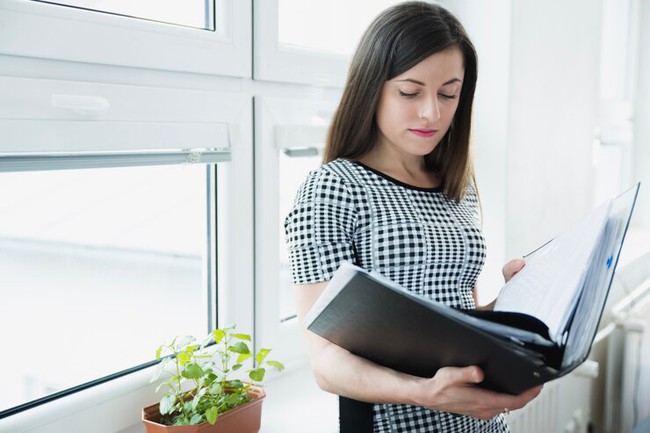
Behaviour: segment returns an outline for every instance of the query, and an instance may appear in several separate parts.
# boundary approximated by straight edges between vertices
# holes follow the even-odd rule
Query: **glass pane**
[[[206,255],[207,170],[205,166],[182,166],[122,168],[12,173],[0,173],[0,334],[5,356],[0,357],[0,371],[8,372],[0,378],[0,411],[91,380],[153,360],[157,346],[176,335],[205,335],[208,327],[203,272]]]
[[[354,50],[363,32],[376,15],[389,6],[400,2],[395,0],[361,0],[357,1],[341,0],[334,0],[318,2],[299,0],[278,0],[279,30],[279,43],[282,45],[341,55],[350,55]]]
[[[279,285],[280,321],[286,321],[296,316],[296,309],[293,295],[291,279],[291,273],[288,260],[288,256],[284,236],[284,219],[292,208],[296,192],[310,171],[315,169],[321,165],[322,155],[295,157],[289,157],[280,151],[279,162],[279,203],[280,243],[279,248],[280,266]]]
[[[214,0],[55,0],[51,1],[37,0],[44,2],[86,9],[155,21],[214,31],[215,27],[213,9]]]

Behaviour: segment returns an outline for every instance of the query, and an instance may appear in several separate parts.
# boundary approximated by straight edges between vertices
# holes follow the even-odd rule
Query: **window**
[[[365,29],[375,16],[386,8],[396,3],[394,0],[380,0],[351,2],[343,0],[336,0],[328,2],[307,2],[299,0],[278,0],[279,29],[278,34],[278,42],[285,47],[327,53],[349,57],[353,52]],[[335,29],[332,28],[332,23],[337,23]]]
[[[296,192],[310,171],[314,170],[320,166],[322,159],[321,149],[314,147],[306,147],[302,149],[283,149],[279,154],[278,163],[279,185],[279,208],[278,229],[281,234],[279,245],[279,279],[278,308],[279,314],[278,318],[280,322],[285,322],[295,318],[296,314],[294,295],[292,290],[291,275],[287,250],[284,240],[284,220],[292,207]]]
[[[143,398],[149,378],[136,374],[113,380],[153,361],[156,345],[176,334],[189,333],[204,335],[219,319],[252,332],[252,263],[248,262],[252,246],[251,96],[231,89],[233,80],[251,77],[251,1],[242,0],[210,0],[192,8],[203,24],[176,15],[172,25],[156,10],[160,3],[137,10],[133,7],[153,2],[92,2],[93,7],[65,0],[66,5],[38,1],[8,0],[0,2],[3,35],[0,39],[0,181],[0,291],[4,299],[0,311],[0,333],[8,346],[20,348],[20,357],[5,357],[0,366],[13,373],[1,381],[0,428],[23,432],[48,423],[76,424],[73,414],[85,408],[98,408],[113,397],[117,406]],[[114,410],[106,428],[115,432],[135,422],[131,413]],[[101,382],[107,383],[66,398],[57,398]],[[231,190],[234,183],[247,199],[235,198]]]
[[[37,0],[42,2],[75,7],[90,10],[144,19],[215,31],[214,18],[211,8],[213,2],[202,0],[187,0],[172,2],[163,2],[151,0],[140,0],[136,1],[114,0],[110,1],[102,0],[63,0],[53,1]]]
[[[256,29],[255,36],[255,78],[264,80],[333,86],[339,87],[343,85],[350,57],[362,33],[375,16],[385,8],[400,1],[392,0],[368,0],[351,2],[343,0],[324,2],[308,2],[297,0],[270,0],[255,2]],[[289,63],[292,67],[286,68]]]
[[[604,15],[608,19],[603,19],[600,50],[600,73],[598,127],[594,132],[593,159],[595,172],[594,181],[595,203],[599,204],[627,188],[633,183],[634,125],[634,89],[638,50],[639,30],[637,20],[639,4],[636,0],[615,1],[603,0]]]
[[[338,92],[325,92],[318,98],[310,98],[300,94],[289,97],[255,96],[256,137],[255,142],[256,181],[255,190],[256,317],[256,339],[262,347],[273,347],[275,355],[289,366],[305,365],[304,349],[296,312],[287,253],[284,238],[284,220],[292,205],[299,186],[310,171],[316,169],[321,163],[322,158],[321,151],[326,137],[328,124],[338,101]]]
[[[89,69],[96,65],[115,65],[163,71],[174,71],[247,77],[251,76],[251,0],[207,0],[201,8],[199,0],[183,1],[176,7],[161,7],[172,3],[146,0],[114,2],[110,1],[64,0],[57,2],[69,5],[88,5],[88,9],[38,1],[4,0],[0,6],[0,15],[3,19],[3,36],[0,40],[0,53],[24,57],[83,62],[78,68]],[[135,20],[130,14],[147,18]],[[189,11],[190,18],[178,11]],[[169,21],[183,25],[171,25],[164,21]],[[98,9],[116,13],[100,13]],[[148,80],[153,79],[149,70]]]
[[[5,348],[20,348],[20,355],[1,357],[0,368],[7,373],[1,381],[0,412],[153,360],[156,342],[162,343],[175,335],[205,335],[212,321],[207,301],[207,264],[212,258],[207,230],[209,170],[205,165],[156,166],[0,173],[0,298],[0,334]]]

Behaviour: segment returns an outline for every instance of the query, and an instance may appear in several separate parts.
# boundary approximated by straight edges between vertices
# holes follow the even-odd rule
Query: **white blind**
[[[221,92],[101,83],[73,82],[58,80],[8,77],[0,77],[0,154],[0,171],[13,171],[139,165],[153,165],[187,163],[210,163],[228,160],[239,130],[238,117],[245,102],[241,95]]]
[[[44,154],[31,153],[7,155],[0,155],[0,172],[31,171],[70,169],[97,168],[164,165],[177,164],[196,164],[221,162],[230,160],[230,150],[186,149],[188,150],[169,151],[123,152],[93,152],[73,154],[58,153]]]

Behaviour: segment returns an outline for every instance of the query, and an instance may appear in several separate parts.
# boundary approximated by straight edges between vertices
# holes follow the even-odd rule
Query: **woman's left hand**
[[[508,262],[504,265],[502,269],[502,273],[504,277],[506,283],[517,273],[525,266],[525,261],[522,259],[513,259]],[[482,310],[493,310],[497,299],[486,305],[479,306],[477,297],[476,288],[473,293],[475,303],[477,309]]]
[[[506,283],[525,266],[525,261],[522,259],[513,259],[504,265],[502,269],[503,276]]]

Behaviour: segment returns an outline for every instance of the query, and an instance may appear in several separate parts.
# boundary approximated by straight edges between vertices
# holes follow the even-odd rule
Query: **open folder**
[[[607,298],[639,189],[638,183],[633,188],[603,204],[585,218],[526,257],[526,266],[505,285],[498,296],[494,311],[455,309],[412,293],[375,272],[369,272],[347,262],[341,265],[304,320],[308,329],[355,354],[396,370],[423,377],[432,377],[440,367],[477,365],[483,369],[485,378],[481,386],[498,391],[514,394],[565,375],[585,361],[590,351]]]

